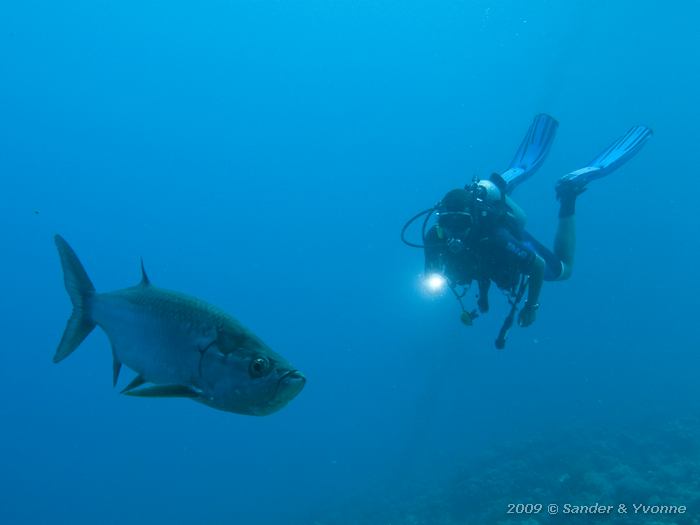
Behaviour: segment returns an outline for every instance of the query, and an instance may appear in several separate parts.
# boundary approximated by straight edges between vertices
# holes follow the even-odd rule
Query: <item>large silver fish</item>
[[[95,326],[101,326],[111,342],[114,362],[113,379],[115,386],[123,363],[139,375],[121,392],[129,395],[147,397],[183,397],[192,399],[217,409],[248,415],[266,415],[281,409],[303,389],[306,380],[304,376],[237,321],[222,311],[196,298],[157,288],[151,284],[142,266],[142,280],[138,286],[107,293],[97,293],[76,254],[63,238],[56,234],[55,238],[64,274],[65,287],[73,304],[73,311],[53,360],[58,363],[75,350]]]

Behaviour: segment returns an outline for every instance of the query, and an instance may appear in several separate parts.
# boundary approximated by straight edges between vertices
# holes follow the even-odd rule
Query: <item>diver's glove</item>
[[[471,312],[463,311],[460,317],[461,322],[466,326],[472,326],[473,324],[474,318],[475,320],[478,316],[478,312],[477,314],[476,310],[472,310]]]
[[[540,304],[534,304],[526,303],[524,307],[520,311],[518,317],[518,322],[519,326],[524,327],[530,326],[536,319],[536,314]]]

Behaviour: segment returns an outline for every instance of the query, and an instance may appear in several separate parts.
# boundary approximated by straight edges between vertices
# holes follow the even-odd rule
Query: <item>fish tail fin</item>
[[[72,353],[95,327],[95,323],[90,316],[90,300],[95,294],[95,289],[79,259],[71,247],[60,235],[56,235],[54,239],[58,250],[64,275],[65,287],[73,305],[73,312],[67,323],[66,327],[53,359],[56,364]]]

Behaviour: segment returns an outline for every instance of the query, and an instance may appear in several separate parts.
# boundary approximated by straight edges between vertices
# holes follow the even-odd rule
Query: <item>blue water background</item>
[[[0,369],[0,523],[246,523],[304,523],[323,509],[436,482],[495,443],[577,427],[607,429],[625,421],[671,418],[698,411],[697,243],[699,39],[696,24],[700,9],[693,3],[554,1],[363,1],[45,2],[29,0],[0,5],[0,204],[2,365]],[[398,242],[402,222],[455,186],[505,168],[534,114],[545,110],[561,122],[554,148],[543,169],[514,195],[527,212],[529,230],[549,244],[557,222],[553,186],[558,175],[581,166],[632,124],[649,124],[656,134],[639,156],[579,199],[577,264],[571,281],[545,285],[537,324],[513,331],[506,351],[496,352],[491,343],[506,312],[505,299],[492,293],[492,311],[471,330],[461,326],[453,299],[425,297],[418,284],[423,256]],[[141,255],[154,284],[191,293],[227,309],[308,375],[308,386],[286,409],[267,418],[253,418],[215,411],[189,401],[128,399],[111,388],[111,358],[107,338],[98,330],[67,360],[56,366],[50,361],[70,311],[51,235],[61,233],[73,245],[99,291],[137,283]]]

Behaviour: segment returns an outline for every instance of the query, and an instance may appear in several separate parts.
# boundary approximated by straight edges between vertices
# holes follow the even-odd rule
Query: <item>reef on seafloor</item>
[[[357,502],[354,512],[331,513],[313,521],[317,525],[539,525],[565,522],[619,524],[641,523],[648,524],[700,525],[700,420],[685,420],[623,431],[608,432],[601,428],[555,436],[551,434],[540,439],[493,449],[488,455],[463,466],[450,481],[423,493],[379,502]]]

